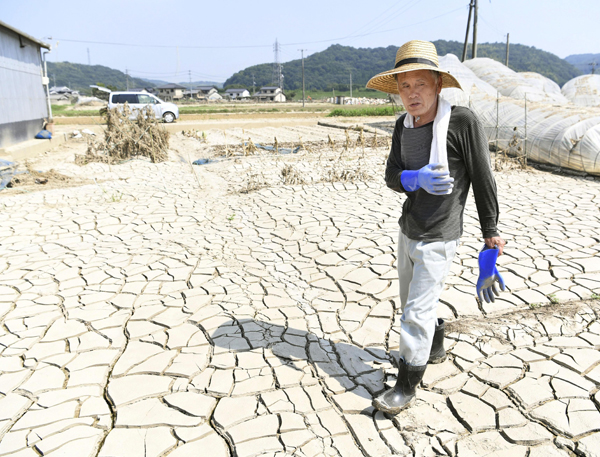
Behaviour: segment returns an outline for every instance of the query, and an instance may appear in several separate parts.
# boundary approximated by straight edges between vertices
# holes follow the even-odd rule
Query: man
[[[472,184],[486,251],[490,249],[485,275],[482,268],[477,293],[493,300],[492,290],[497,294],[495,283],[505,286],[495,266],[496,257],[502,253],[505,242],[498,234],[497,225],[499,212],[496,187],[491,168],[487,138],[480,123],[473,113],[465,107],[453,106],[439,96],[442,88],[449,87],[461,88],[459,82],[447,72],[439,68],[436,48],[432,43],[414,40],[404,44],[397,52],[395,68],[372,77],[367,87],[393,94],[399,94],[407,112],[396,123],[385,173],[386,185],[395,191],[407,194],[399,222],[398,263],[399,283],[402,314],[401,323],[397,384],[373,400],[374,408],[390,414],[396,414],[415,400],[415,389],[422,379],[428,363],[438,363],[445,360],[446,354],[443,346],[444,324],[437,316],[437,305],[462,233],[463,215],[469,189]]]

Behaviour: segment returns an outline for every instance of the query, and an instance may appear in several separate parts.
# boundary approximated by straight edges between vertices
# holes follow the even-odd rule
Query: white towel
[[[433,137],[431,147],[429,164],[438,163],[445,165],[447,167],[448,163],[447,156],[447,135],[449,126],[449,122],[451,114],[451,104],[439,95],[438,95],[438,103],[437,112],[433,124]],[[414,128],[414,119],[412,115],[407,112],[404,122],[404,128]]]

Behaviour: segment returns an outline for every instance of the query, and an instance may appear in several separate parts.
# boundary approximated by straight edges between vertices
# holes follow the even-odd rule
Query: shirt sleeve
[[[466,110],[464,127],[459,139],[462,148],[465,166],[471,181],[483,237],[487,238],[499,236],[497,228],[499,217],[499,208],[496,183],[492,172],[488,142],[482,125],[478,118],[470,110]]]
[[[397,121],[393,133],[391,150],[386,163],[385,177],[386,185],[391,189],[397,192],[406,193],[406,191],[402,185],[401,180],[401,174],[404,170],[401,159],[401,133],[404,116],[401,116]]]

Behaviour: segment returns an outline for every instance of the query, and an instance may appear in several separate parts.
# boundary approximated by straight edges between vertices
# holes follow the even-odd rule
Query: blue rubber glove
[[[447,167],[441,164],[436,163],[434,164],[429,164],[418,170],[406,170],[401,173],[401,182],[406,191],[415,191],[422,187],[427,192],[433,195],[449,195],[452,191],[454,178],[450,177]]]
[[[480,272],[476,287],[477,295],[482,302],[484,300],[488,303],[496,301],[494,295],[499,296],[498,290],[496,287],[496,282],[498,282],[502,291],[505,291],[505,283],[496,266],[496,262],[499,252],[497,248],[490,248],[484,245],[484,247],[479,255],[478,261]]]

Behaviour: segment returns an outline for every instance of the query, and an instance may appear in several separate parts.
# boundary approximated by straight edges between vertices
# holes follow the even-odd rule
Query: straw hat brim
[[[447,71],[429,65],[418,63],[411,63],[400,66],[401,67],[383,72],[371,78],[365,87],[392,94],[399,94],[395,75],[411,71],[422,70],[430,70],[437,71],[442,76],[442,88],[455,88],[462,89],[458,80]]]

